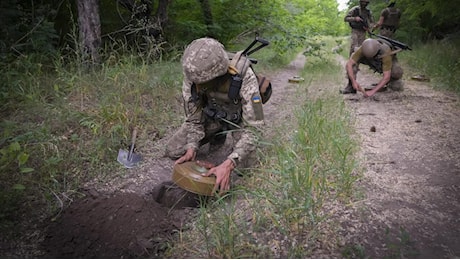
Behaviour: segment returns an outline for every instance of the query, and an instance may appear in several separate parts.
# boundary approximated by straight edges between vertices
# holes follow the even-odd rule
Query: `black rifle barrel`
[[[371,35],[382,39],[387,41],[391,43],[404,50],[412,50],[407,44],[397,41],[387,37],[381,35],[377,35],[373,33],[369,32]]]

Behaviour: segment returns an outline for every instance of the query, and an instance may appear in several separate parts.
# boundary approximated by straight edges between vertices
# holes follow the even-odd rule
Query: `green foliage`
[[[181,111],[175,96],[181,84],[181,66],[176,62],[167,62],[152,64],[144,62],[137,57],[130,56],[122,58],[113,58],[96,70],[92,71],[82,70],[76,63],[66,67],[60,65],[54,72],[43,68],[47,66],[23,57],[1,69],[4,80],[2,87],[0,134],[0,200],[3,214],[0,219],[1,225],[10,226],[7,220],[20,221],[19,215],[33,207],[41,208],[49,214],[59,207],[63,207],[82,182],[91,179],[107,180],[113,176],[114,169],[120,167],[116,160],[116,155],[119,149],[128,147],[132,128],[136,126],[139,130],[138,140],[154,140],[163,136],[169,127],[178,125],[182,119],[176,115]],[[57,59],[54,64],[62,64]],[[143,149],[140,144],[136,149]],[[31,197],[37,198],[30,202]]]
[[[460,93],[460,87],[458,83],[460,80],[460,39],[453,40],[431,41],[426,44],[414,46],[413,51],[402,52],[401,59],[407,63],[412,68],[416,70],[411,72],[413,74],[423,74],[432,79],[432,84],[436,87],[455,91],[455,92]]]
[[[458,34],[459,29],[460,13],[458,10],[458,3],[454,1],[430,0],[415,1],[409,0],[396,0],[396,5],[402,12],[400,26],[395,35],[396,39],[413,44],[422,41],[424,42],[431,39],[441,39]],[[390,3],[386,1],[371,1],[368,7],[372,11],[375,21],[378,21],[381,11]],[[358,5],[358,0],[349,1],[349,8]]]
[[[0,4],[0,17],[2,17],[4,26],[0,28],[0,58],[4,59],[8,58],[8,54],[19,55],[26,55],[30,53],[39,53],[43,55],[48,55],[56,53],[55,47],[58,37],[54,28],[54,21],[50,20],[55,12],[49,5],[44,4],[35,6],[28,1],[13,0],[15,1],[2,1]]]
[[[398,259],[409,258],[416,258],[419,256],[419,252],[414,245],[414,243],[410,237],[410,235],[403,227],[399,227],[399,230],[395,231],[387,227],[385,233],[385,239],[386,243],[385,243],[387,250],[385,258],[393,259],[400,258]]]
[[[343,258],[350,259],[362,259],[366,258],[365,254],[365,250],[363,246],[358,244],[354,245],[348,246],[342,251],[342,254]]]

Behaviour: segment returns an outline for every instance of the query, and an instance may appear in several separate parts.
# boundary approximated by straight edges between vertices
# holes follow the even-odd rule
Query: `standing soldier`
[[[380,15],[379,21],[374,25],[373,30],[380,27],[380,31],[379,34],[386,37],[391,38],[393,38],[393,36],[395,32],[399,25],[399,23],[401,16],[401,10],[395,7],[396,2],[391,2],[388,6],[387,8],[383,9]]]
[[[369,0],[360,0],[359,5],[352,8],[347,14],[344,19],[345,22],[348,22],[352,30],[351,35],[351,43],[349,53],[350,57],[356,49],[361,46],[361,45],[366,38],[366,33],[374,22],[373,17],[371,11],[367,7]],[[350,88],[351,86],[351,82],[350,79],[347,85],[344,90],[338,91],[342,94],[349,94],[354,89]]]
[[[345,22],[348,22],[352,30],[351,33],[351,44],[349,53],[349,57],[354,52],[355,48],[359,47],[366,38],[366,33],[369,29],[373,25],[374,21],[371,11],[367,7],[369,0],[359,0],[359,6],[356,6],[349,10],[347,14],[344,19]]]

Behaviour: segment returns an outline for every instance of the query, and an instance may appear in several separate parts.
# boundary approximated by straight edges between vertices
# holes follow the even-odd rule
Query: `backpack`
[[[228,95],[230,99],[234,99],[238,97],[240,88],[242,84],[242,80],[248,69],[251,67],[256,75],[259,86],[259,90],[263,105],[270,99],[272,92],[272,86],[271,82],[267,77],[257,74],[253,68],[252,64],[257,64],[257,60],[247,57],[252,53],[268,45],[268,41],[256,37],[252,44],[244,50],[233,53],[228,53],[230,61],[229,71],[232,76],[232,81],[229,90]],[[258,42],[262,43],[258,47],[252,50],[250,49]]]

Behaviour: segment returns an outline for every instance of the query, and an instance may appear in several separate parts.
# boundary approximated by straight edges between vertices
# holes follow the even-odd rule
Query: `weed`
[[[401,59],[417,70],[416,72],[410,72],[414,74],[423,74],[431,78],[434,86],[440,88],[451,90],[460,93],[460,87],[458,83],[460,79],[460,53],[458,39],[457,40],[445,41],[433,41],[423,45],[415,46],[413,51],[408,51],[401,53]]]

